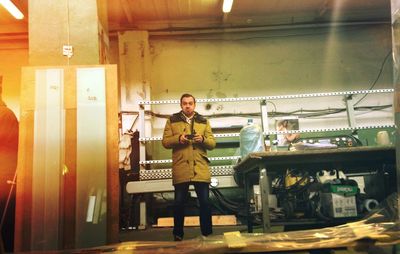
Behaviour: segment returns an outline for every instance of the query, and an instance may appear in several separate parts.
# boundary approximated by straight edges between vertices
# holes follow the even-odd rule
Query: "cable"
[[[140,116],[136,116],[136,117],[133,122],[131,126],[128,131],[128,133],[131,132],[133,132],[133,128],[137,121],[139,117]]]
[[[226,199],[218,189],[212,188],[210,190],[218,202],[222,205],[227,209],[232,212],[238,215],[239,216],[246,216],[245,208],[244,204],[237,203],[230,200]]]
[[[272,104],[274,108],[275,113],[277,110],[277,108],[275,104],[271,101],[265,101],[268,103]]]
[[[225,215],[228,213],[223,209],[222,208],[218,203],[211,200],[210,201],[211,203],[214,207],[215,208],[222,214]],[[212,193],[214,196],[214,197],[216,196]]]
[[[224,198],[222,194],[216,189],[212,189],[212,191],[216,198],[223,204],[224,204],[224,206],[228,207],[233,210],[236,210],[239,206],[238,204],[232,203]]]
[[[286,38],[295,37],[316,36],[330,34],[332,30],[322,27],[321,28],[321,32],[294,33],[290,34],[257,36],[249,36],[241,38],[228,38],[224,37],[220,38],[210,37],[203,36],[206,34],[198,34],[194,35],[190,34],[188,35],[174,36],[173,39],[176,40],[182,40],[205,41],[241,41],[257,39],[263,39]],[[364,28],[361,26],[355,26],[350,28],[346,27],[342,29],[335,29],[335,32],[345,32],[357,30]],[[151,35],[152,39],[158,39],[171,38],[171,35]],[[177,30],[182,29],[186,28],[182,28],[176,27]],[[270,34],[272,31],[265,31]],[[313,31],[317,30],[314,27]],[[296,30],[291,29],[295,32]]]
[[[168,202],[172,200],[170,199],[168,199],[164,197],[163,193],[160,193],[160,195],[164,201]]]
[[[345,112],[347,108],[329,108],[327,109],[321,109],[317,110],[307,109],[300,109],[288,112],[282,112],[274,111],[268,112],[269,116],[274,117],[292,116],[296,116],[300,118],[308,118],[321,116],[335,114]],[[248,113],[224,113],[208,115],[204,116],[211,119],[213,118],[236,117],[261,117],[261,113],[257,112],[250,112]],[[374,111],[381,110],[392,107],[392,105],[378,105],[374,106],[368,106],[354,107],[355,111],[364,111],[369,110]],[[170,114],[162,114],[151,111],[146,111],[145,114],[150,115],[155,117],[168,119],[170,116]]]
[[[323,116],[333,115],[341,113],[346,112],[347,108],[336,108],[318,109],[314,110],[310,109],[300,109],[292,111],[286,112],[280,112],[276,111],[276,106],[273,102],[267,101],[274,106],[274,111],[267,112],[269,117],[277,117],[294,116],[300,118],[312,118],[317,119]],[[223,113],[208,115],[203,115],[209,119],[213,119],[229,117],[259,118],[261,118],[261,112],[251,112],[247,113]],[[377,111],[387,109],[393,106],[389,104],[387,105],[363,106],[358,107],[354,107],[354,111]],[[167,119],[172,115],[168,114],[163,114],[151,111],[152,110],[146,110],[144,115],[160,118]],[[124,111],[120,113],[138,115],[138,111]],[[138,116],[134,120],[128,132],[132,130],[138,120]]]
[[[4,206],[4,211],[1,218],[0,227],[0,233],[1,233],[3,225],[7,211],[9,203],[10,202],[12,193],[16,182],[17,172],[18,171],[15,171],[12,183],[11,184],[10,191],[9,191],[5,207]],[[1,239],[1,234],[0,237]]]
[[[386,62],[389,58],[389,57],[392,52],[392,51],[391,49],[385,57],[382,63],[378,74],[375,80],[369,89],[369,90],[373,90],[372,89],[376,84],[380,77],[383,71],[383,68]],[[355,106],[363,100],[368,94],[363,95],[356,103],[354,103],[354,107]]]

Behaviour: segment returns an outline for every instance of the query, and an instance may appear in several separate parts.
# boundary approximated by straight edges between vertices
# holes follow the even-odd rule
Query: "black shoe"
[[[202,233],[203,238],[204,237],[207,237],[211,235],[212,235],[213,232],[209,232],[211,233],[204,234]]]
[[[174,235],[174,241],[182,241],[183,239],[184,238],[176,235]]]

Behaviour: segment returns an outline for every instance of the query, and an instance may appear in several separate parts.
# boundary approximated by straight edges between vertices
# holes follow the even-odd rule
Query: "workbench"
[[[270,232],[271,228],[268,194],[270,193],[270,183],[269,176],[273,173],[283,173],[289,168],[295,168],[301,170],[346,169],[359,170],[363,168],[380,167],[384,165],[396,165],[395,146],[381,146],[377,147],[363,146],[357,147],[336,148],[322,149],[315,149],[292,151],[260,152],[250,153],[237,164],[234,167],[235,175],[235,179],[239,186],[243,186],[245,191],[248,233],[253,231],[253,219],[250,210],[250,190],[251,186],[250,175],[254,179],[254,174],[258,174],[260,187],[262,211],[262,224],[264,232]],[[397,190],[399,187],[399,183],[397,183]]]

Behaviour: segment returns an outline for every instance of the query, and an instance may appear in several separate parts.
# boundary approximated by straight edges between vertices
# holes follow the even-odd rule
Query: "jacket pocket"
[[[208,163],[206,164],[210,164],[210,161],[206,155],[200,154],[200,156]]]

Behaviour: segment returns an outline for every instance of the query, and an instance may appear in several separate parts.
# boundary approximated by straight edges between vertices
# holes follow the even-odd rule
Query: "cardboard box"
[[[356,217],[357,215],[357,209],[355,196],[345,196],[341,194],[331,193],[322,193],[321,198],[322,205],[323,209],[327,215],[333,218],[337,218]]]

